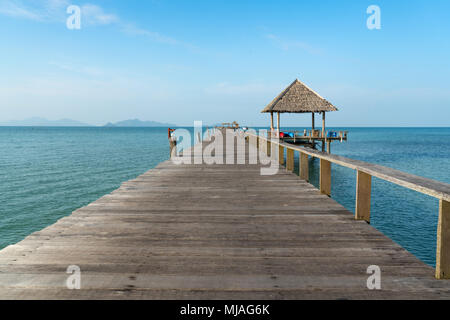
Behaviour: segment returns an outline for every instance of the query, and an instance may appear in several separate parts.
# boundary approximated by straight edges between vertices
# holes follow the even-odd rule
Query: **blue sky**
[[[69,118],[95,124],[134,118],[190,125],[196,120],[212,123],[236,120],[248,125],[267,125],[268,117],[258,112],[297,77],[341,109],[327,117],[331,126],[450,126],[450,1],[356,1],[232,1],[200,1],[86,0],[0,0],[0,122],[37,116],[52,119]],[[81,30],[70,30],[66,27],[67,7],[72,4],[82,7]],[[368,5],[377,4],[381,10],[381,30],[369,30],[366,25]],[[308,125],[311,117],[299,115],[283,115],[282,125]]]

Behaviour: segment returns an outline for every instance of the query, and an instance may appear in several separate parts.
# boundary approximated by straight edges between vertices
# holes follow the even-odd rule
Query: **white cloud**
[[[440,88],[434,87],[384,87],[373,87],[354,84],[338,83],[323,86],[321,90],[327,96],[332,96],[342,98],[352,97],[354,99],[359,99],[369,101],[414,101],[443,100],[450,101],[449,88],[441,87]]]
[[[314,55],[323,53],[322,52],[322,50],[315,47],[305,42],[292,40],[286,40],[282,39],[277,36],[272,34],[269,34],[265,37],[272,41],[275,45],[286,51],[293,50],[297,50],[299,49],[307,52]]]
[[[48,65],[54,66],[62,70],[67,71],[72,73],[76,73],[92,77],[96,77],[105,75],[105,72],[99,68],[90,66],[82,66],[76,65],[69,63],[64,63],[52,61]]]
[[[43,20],[42,15],[36,12],[33,8],[29,8],[23,5],[20,1],[9,0],[5,0],[0,2],[0,14],[10,16],[10,17],[21,18],[38,21]]]
[[[66,9],[72,4],[67,0],[35,0],[27,1],[26,4],[20,0],[0,0],[0,14],[6,15],[11,17],[20,18],[44,22],[54,22],[65,21],[67,17]],[[82,5],[81,6],[81,11],[83,24],[92,25],[107,25],[121,22],[118,16],[114,14],[105,12],[103,8],[97,5],[87,3]]]
[[[123,32],[132,35],[144,36],[149,38],[155,41],[168,44],[175,45],[179,44],[181,43],[177,40],[160,34],[159,33],[140,28],[132,24],[124,24],[122,27]]]
[[[100,7],[96,5],[90,4],[86,4],[81,7],[81,14],[83,22],[92,25],[107,25],[111,24],[118,23],[120,20],[118,16],[114,14],[107,13]]]
[[[67,0],[28,0],[26,3],[21,0],[0,0],[0,15],[4,15],[16,18],[26,19],[41,22],[65,22],[68,16],[66,12],[67,7],[72,4]],[[81,5],[81,16],[82,26],[98,26],[115,25],[119,27],[120,31],[130,35],[144,36],[156,42],[173,45],[181,45],[191,49],[197,49],[196,47],[161,34],[157,32],[138,27],[130,23],[122,21],[118,15],[106,12],[101,6],[89,3]]]
[[[132,36],[140,36],[145,37],[155,42],[172,45],[182,46],[192,51],[196,52],[200,52],[200,49],[196,46],[186,42],[180,41],[174,38],[163,35],[157,32],[152,31],[142,28],[136,26],[136,25],[128,23],[122,23],[121,28],[122,32]]]
[[[234,84],[226,82],[221,82],[223,83],[218,83],[212,86],[205,88],[205,93],[211,94],[228,95],[239,95],[256,94],[260,94],[270,92],[278,89],[279,86],[270,85],[259,83]]]
[[[67,0],[30,0],[25,2],[20,0],[0,0],[0,14],[12,17],[44,22],[64,21],[66,17],[65,10],[70,4]]]

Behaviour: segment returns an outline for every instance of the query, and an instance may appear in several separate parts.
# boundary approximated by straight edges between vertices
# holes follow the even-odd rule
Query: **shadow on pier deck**
[[[283,168],[274,176],[261,176],[259,165],[177,165],[168,160],[135,179],[124,183],[119,189],[64,218],[53,225],[0,252],[0,298],[5,299],[405,299],[450,298],[450,282],[434,280],[434,271],[398,245],[363,221],[355,221],[353,214],[306,182]],[[66,288],[67,269],[71,264],[81,268],[81,290],[70,290]],[[366,270],[371,264],[381,267],[381,290],[369,290],[366,285],[369,275]]]

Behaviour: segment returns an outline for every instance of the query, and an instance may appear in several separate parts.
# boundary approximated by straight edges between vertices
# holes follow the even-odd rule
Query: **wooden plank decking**
[[[434,280],[434,270],[420,261],[365,222],[354,220],[354,215],[312,186],[283,168],[274,176],[261,176],[259,165],[176,165],[167,160],[136,179],[124,183],[120,188],[17,244],[0,251],[0,299],[316,299],[397,299],[450,298],[450,281]],[[67,268],[70,264],[81,267],[81,290],[66,289]],[[380,265],[382,290],[368,290],[366,269],[371,265]]]

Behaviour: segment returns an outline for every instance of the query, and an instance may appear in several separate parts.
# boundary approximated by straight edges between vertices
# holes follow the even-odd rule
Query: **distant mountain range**
[[[134,119],[132,120],[127,120],[114,123],[109,123],[104,126],[107,127],[173,127],[176,126],[172,124],[162,123],[154,121],[142,121],[138,119]]]
[[[88,127],[92,125],[69,119],[53,120],[49,120],[42,118],[36,117],[23,120],[15,120],[4,122],[0,122],[0,126],[36,126],[59,127]]]
[[[88,124],[78,121],[69,119],[53,120],[49,120],[42,118],[36,117],[23,120],[15,120],[4,122],[0,122],[0,126],[10,126],[14,127],[18,126],[22,126],[26,127],[30,126],[57,127],[93,127],[92,125]],[[143,121],[136,119],[131,120],[127,120],[114,123],[108,123],[103,127],[175,127],[175,125],[171,124],[162,123],[154,121]]]

